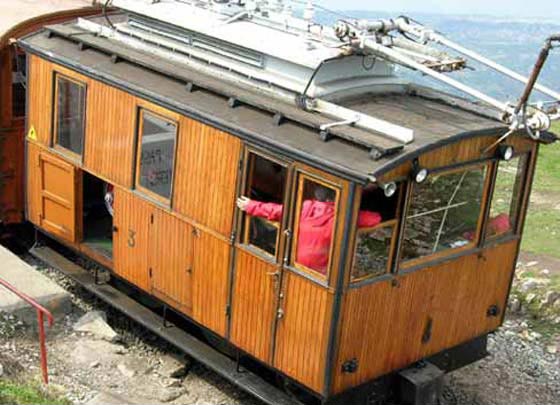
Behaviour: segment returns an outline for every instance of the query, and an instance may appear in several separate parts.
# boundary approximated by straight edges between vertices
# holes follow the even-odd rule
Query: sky
[[[337,10],[369,10],[403,12],[421,12],[441,14],[467,14],[488,15],[519,18],[542,17],[551,18],[556,17],[560,20],[560,0],[554,0],[482,0],[393,0],[386,2],[381,1],[347,0],[316,0],[317,4]]]

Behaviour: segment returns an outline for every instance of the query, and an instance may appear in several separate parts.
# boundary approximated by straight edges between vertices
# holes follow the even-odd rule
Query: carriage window
[[[12,118],[25,117],[26,107],[26,57],[25,53],[14,51],[14,56],[12,59]]]
[[[330,265],[333,247],[333,237],[336,223],[338,199],[338,191],[319,182],[302,175],[299,180],[298,199],[296,217],[294,248],[295,256],[294,263],[296,267],[304,270],[310,270],[313,274],[327,276]]]
[[[491,204],[490,215],[487,222],[486,238],[494,238],[513,233],[517,227],[518,214],[520,210],[521,200],[528,159],[528,155],[524,155],[515,158],[509,161],[500,161],[498,164],[498,170],[496,178],[494,192]]]
[[[481,166],[464,170],[432,175],[423,183],[414,185],[413,192],[404,235],[402,256],[404,260],[411,260],[448,250],[472,246],[477,238],[480,222],[483,193],[486,182],[487,166]]]
[[[177,124],[167,120],[144,110],[140,111],[138,167],[136,182],[137,188],[150,192],[167,201],[171,198],[177,131]]]
[[[363,191],[357,223],[357,230],[355,252],[351,277],[353,283],[383,275],[390,271],[392,253],[395,241],[397,222],[397,217],[400,198],[400,188],[391,196],[386,196],[384,190],[376,185],[371,185]]]
[[[55,124],[56,144],[57,145],[77,155],[81,156],[83,151],[83,144],[85,128],[85,115],[86,89],[85,85],[63,77],[57,76],[56,81],[56,120]]]
[[[277,253],[283,213],[283,208],[287,169],[282,165],[253,153],[250,153],[248,159],[248,175],[246,196],[250,201],[245,208],[246,213],[245,220],[245,230],[243,242],[275,257]]]

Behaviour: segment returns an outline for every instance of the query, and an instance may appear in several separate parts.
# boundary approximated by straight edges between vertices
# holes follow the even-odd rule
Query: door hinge
[[[152,268],[149,268],[149,276],[151,279],[153,275],[153,271]]]
[[[227,318],[228,316],[228,319],[231,315],[231,305],[227,305],[226,308],[225,313]]]
[[[244,160],[242,159],[240,159],[238,165],[238,171],[241,172],[243,170]]]
[[[150,217],[150,223],[153,224],[154,224],[154,214],[151,214]]]
[[[351,374],[357,372],[359,364],[358,360],[355,358],[352,359],[347,361],[342,364],[342,372],[345,373]]]

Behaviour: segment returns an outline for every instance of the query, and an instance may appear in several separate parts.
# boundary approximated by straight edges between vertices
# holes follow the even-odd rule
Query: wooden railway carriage
[[[267,98],[262,93],[161,57],[85,29],[83,22],[50,26],[18,42],[27,54],[26,216],[41,232],[111,269],[112,273],[162,302],[238,350],[304,388],[325,403],[355,393],[361,387],[430,357],[442,370],[450,370],[484,356],[485,336],[499,327],[503,319],[521,237],[539,144],[555,141],[555,135],[543,132],[539,142],[518,130],[501,143],[496,143],[508,128],[476,104],[432,90],[401,83],[389,92],[340,97],[339,105],[414,129],[414,141],[406,145],[355,125],[327,126],[333,119]],[[324,264],[316,266],[301,258],[305,208],[318,189],[328,196],[331,224]],[[235,207],[240,196],[272,204],[282,211],[278,216],[253,216]],[[382,220],[367,228],[360,223],[361,212],[377,212]],[[100,17],[89,20],[107,28],[111,22]],[[112,15],[112,25],[127,20],[123,15]]]

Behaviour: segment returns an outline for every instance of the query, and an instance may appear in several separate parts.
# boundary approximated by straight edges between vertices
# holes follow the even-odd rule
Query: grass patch
[[[543,208],[532,204],[529,210],[526,223],[522,246],[522,250],[538,254],[544,254],[554,256],[560,258],[560,250],[557,243],[560,237],[560,210],[552,208]],[[552,145],[543,145],[540,149],[540,151],[533,188],[533,192],[543,195],[560,194],[560,141]],[[560,136],[560,122],[553,125],[552,131]],[[556,203],[560,202],[552,198],[552,203]]]
[[[54,393],[48,389],[43,387],[39,383],[31,382],[22,383],[8,380],[0,380],[0,404],[21,405],[71,405],[70,401],[59,394]]]
[[[526,222],[523,239],[522,250],[539,254],[543,254],[560,257],[558,242],[560,238],[560,210],[539,208],[534,205],[529,211]]]

